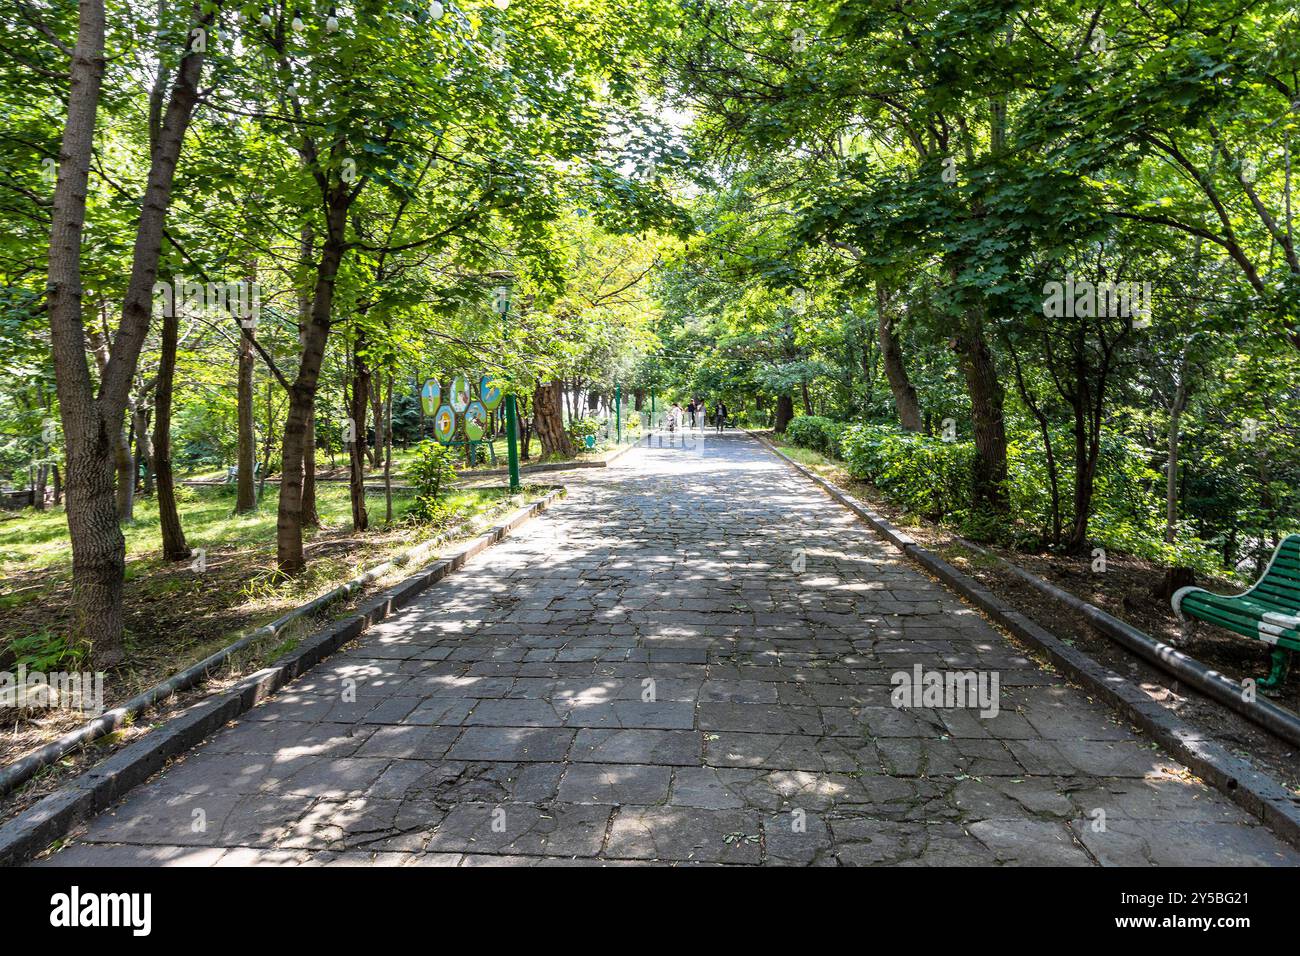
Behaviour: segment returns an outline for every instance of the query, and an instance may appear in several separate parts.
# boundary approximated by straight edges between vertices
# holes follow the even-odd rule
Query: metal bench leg
[[[1273,651],[1271,656],[1272,664],[1269,675],[1258,682],[1258,686],[1261,690],[1268,691],[1279,689],[1285,681],[1289,672],[1291,652],[1282,648],[1278,648]]]

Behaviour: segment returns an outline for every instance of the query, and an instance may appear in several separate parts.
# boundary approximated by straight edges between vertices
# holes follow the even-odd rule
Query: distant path
[[[1297,854],[1080,692],[1025,658],[976,614],[746,435],[709,435],[703,441],[655,438],[608,468],[570,474],[570,497],[369,633],[358,647],[331,658],[102,816],[50,862],[83,864],[184,863],[536,864],[550,859],[797,864],[1296,864]],[[891,706],[891,675],[923,671],[970,671],[999,678],[998,716],[983,720],[976,710]]]

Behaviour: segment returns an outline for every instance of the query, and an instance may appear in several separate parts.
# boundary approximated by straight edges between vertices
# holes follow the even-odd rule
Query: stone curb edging
[[[314,634],[271,665],[238,681],[232,688],[192,706],[106,760],[86,770],[0,828],[0,865],[9,866],[26,862],[79,823],[110,807],[133,787],[152,776],[170,759],[192,748],[216,730],[259,703],[377,623],[410,603],[414,598],[554,504],[566,491],[559,487],[466,543],[460,548],[365,602],[355,613]]]
[[[1137,725],[1176,758],[1296,848],[1300,848],[1300,801],[1286,787],[1229,751],[1227,747],[1157,703],[1128,680],[1055,636],[945,561],[918,545],[915,540],[839,487],[794,460],[760,434],[748,432],[755,439],[853,513],[919,565],[1011,633],[1045,652],[1055,665]]]

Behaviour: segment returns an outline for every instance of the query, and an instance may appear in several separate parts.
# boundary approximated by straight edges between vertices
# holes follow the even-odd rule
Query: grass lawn
[[[276,522],[276,488],[269,486],[257,512],[244,515],[233,514],[234,487],[216,489],[183,487],[177,491],[181,519],[189,545],[211,552],[273,542]],[[7,579],[16,574],[67,566],[72,559],[64,511],[60,508],[42,512],[27,508],[19,512],[0,513],[0,578]],[[157,504],[154,498],[136,499],[135,520],[122,526],[127,551],[128,577],[161,563]],[[346,485],[327,484],[318,488],[318,507],[324,532],[350,523],[350,502]],[[411,494],[394,491],[394,519],[399,522],[413,503]],[[367,504],[372,520],[384,518],[383,495],[367,494]],[[454,499],[457,506],[466,506],[474,497],[463,493]]]
[[[161,560],[156,501],[147,498],[136,502],[136,520],[123,528],[128,553],[124,596],[126,660],[104,676],[105,707],[112,707],[231,643],[234,639],[424,541],[448,531],[458,540],[478,533],[505,514],[544,493],[545,488],[530,485],[513,497],[502,487],[456,489],[443,498],[443,511],[436,522],[417,522],[408,518],[414,495],[394,492],[394,522],[385,525],[383,492],[366,495],[372,528],[353,535],[347,484],[323,483],[317,487],[321,527],[309,531],[304,542],[309,570],[287,581],[275,572],[276,496],[271,484],[257,513],[234,516],[234,486],[178,488],[181,519],[190,547],[204,550],[205,565],[198,569],[192,561],[168,562]],[[84,671],[90,667],[83,649],[68,647],[72,557],[62,508],[45,511],[0,512],[0,669],[12,670],[21,660],[32,671]],[[29,783],[0,801],[0,821],[20,811],[68,777],[147,732],[153,724],[272,662],[332,619],[343,617],[369,596],[414,572],[414,567],[398,567],[349,600],[336,602],[316,615],[294,622],[277,636],[256,642],[211,674],[207,682],[177,695],[137,720],[41,772]],[[74,710],[20,710],[0,709],[0,763],[9,762],[81,724],[87,717]]]
[[[119,700],[217,649],[240,632],[259,625],[353,577],[362,571],[448,529],[494,516],[524,500],[499,488],[460,489],[444,497],[444,516],[434,524],[404,520],[413,502],[412,494],[394,494],[394,522],[385,526],[383,494],[367,495],[372,529],[353,535],[347,486],[322,484],[317,495],[322,527],[309,531],[304,543],[309,567],[305,574],[285,581],[275,571],[276,502],[271,485],[257,513],[233,515],[234,488],[186,488],[181,491],[180,516],[191,548],[203,550],[205,566],[161,560],[156,502],[147,498],[136,503],[136,520],[123,527],[127,550],[125,597],[128,659],[109,684],[119,690],[109,696]],[[61,658],[70,619],[71,552],[62,508],[41,512],[29,509],[0,516],[0,667],[34,653],[49,666],[78,663],[74,650]]]

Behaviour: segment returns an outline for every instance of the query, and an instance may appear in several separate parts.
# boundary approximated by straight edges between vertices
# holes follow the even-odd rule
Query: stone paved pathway
[[[637,449],[608,470],[573,473],[570,498],[424,595],[422,600],[307,674],[102,815],[49,862],[57,864],[379,863],[413,865],[648,861],[739,864],[1296,864],[1297,854],[1079,690],[1035,665],[974,613],[749,437],[709,435],[703,440]],[[891,675],[916,667],[999,675],[999,713],[986,719],[973,709],[891,707]]]

